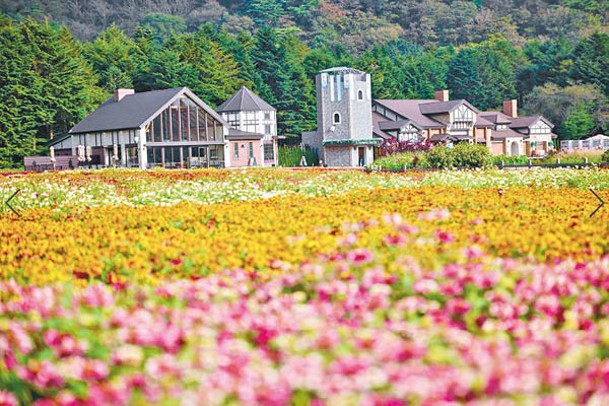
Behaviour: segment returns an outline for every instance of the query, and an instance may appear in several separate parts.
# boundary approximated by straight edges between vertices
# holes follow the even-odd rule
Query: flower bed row
[[[439,249],[451,236],[440,228],[433,239],[397,214],[379,220],[353,223],[340,234],[341,244],[335,251],[314,257],[298,266],[275,260],[273,273],[240,270],[222,271],[194,280],[167,282],[152,288],[128,282],[111,286],[93,283],[82,289],[66,283],[41,287],[23,286],[13,281],[0,283],[0,402],[45,405],[182,403],[187,404],[300,405],[349,404],[384,405],[470,403],[477,404],[606,404],[609,400],[609,320],[609,258],[580,262],[569,260],[546,264],[489,255],[479,245],[443,253],[452,259],[431,269],[411,255],[409,246],[423,240]],[[381,229],[384,234],[382,244],[394,255],[390,265],[381,249],[357,248],[357,242]],[[422,214],[422,220],[436,224],[449,214],[436,210]]]
[[[178,170],[174,171],[105,170],[89,172],[80,171],[8,176],[0,179],[0,202],[7,199],[17,190],[21,191],[11,204],[18,209],[47,208],[60,212],[86,207],[115,206],[169,206],[185,202],[204,204],[214,204],[231,201],[250,201],[277,197],[304,196],[314,197],[325,196],[335,196],[360,190],[402,188],[417,188],[427,186],[458,187],[468,189],[495,187],[532,186],[536,188],[557,188],[572,187],[580,189],[609,189],[609,172],[598,168],[589,168],[584,170],[571,169],[522,171],[514,172],[494,170],[476,171],[466,171],[414,172],[402,174],[380,173],[365,173],[361,171],[338,171],[318,169],[297,170],[269,169],[220,171],[216,170]],[[0,205],[0,217],[12,213],[6,205]]]
[[[607,213],[601,210],[594,219],[587,218],[597,205],[589,191],[570,189],[507,188],[502,195],[495,189],[466,190],[455,188],[423,187],[416,189],[384,189],[352,193],[332,198],[310,198],[303,196],[248,202],[232,202],[208,206],[186,203],[168,207],[81,209],[72,213],[55,213],[49,209],[27,211],[22,218],[8,215],[0,219],[0,278],[33,284],[75,280],[83,283],[94,280],[112,283],[124,281],[154,283],[159,280],[196,277],[228,268],[268,270],[272,261],[279,260],[295,264],[320,253],[330,252],[341,243],[339,236],[345,222],[380,220],[385,213],[398,212],[422,230],[422,234],[433,241],[438,225],[424,220],[420,215],[432,209],[443,208],[450,210],[451,216],[441,220],[442,229],[449,234],[442,245],[429,244],[423,239],[407,246],[409,253],[430,267],[444,262],[444,250],[476,244],[499,257],[524,257],[544,261],[569,258],[587,260],[609,253],[609,231],[606,226]],[[358,246],[386,251],[382,243],[387,229],[382,225],[365,233],[357,242]]]

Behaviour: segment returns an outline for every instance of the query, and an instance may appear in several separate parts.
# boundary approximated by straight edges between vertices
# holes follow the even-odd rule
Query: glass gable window
[[[197,106],[191,101],[187,99],[189,112],[189,131],[191,135],[191,141],[199,141],[198,126],[197,117],[198,119],[197,110]]]
[[[194,142],[217,141],[223,141],[223,125],[210,114],[200,107],[193,101],[186,97],[182,97],[174,102],[153,119],[149,127],[149,132],[146,139],[151,142]]]
[[[174,102],[170,107],[170,116],[171,124],[170,122],[171,140],[174,141],[180,141],[180,137],[179,116],[179,102]]]
[[[188,118],[189,113],[188,106],[186,102],[186,98],[182,98],[179,103],[180,117],[180,123],[181,141],[190,141],[189,122],[189,116]]]

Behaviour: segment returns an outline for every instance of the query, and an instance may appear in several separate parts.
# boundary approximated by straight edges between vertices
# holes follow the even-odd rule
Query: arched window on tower
[[[358,90],[358,100],[364,100],[364,95],[363,90]]]
[[[340,124],[341,122],[341,117],[340,113],[336,112],[333,115],[333,124]]]

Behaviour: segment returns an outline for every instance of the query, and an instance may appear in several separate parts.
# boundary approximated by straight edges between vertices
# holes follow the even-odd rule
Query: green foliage
[[[589,103],[579,102],[573,106],[568,116],[562,125],[562,133],[566,135],[567,138],[572,139],[581,139],[586,138],[592,135],[592,131],[595,127],[595,122],[591,112],[593,106]]]
[[[371,167],[379,167],[385,170],[392,171],[400,171],[405,169],[420,168],[426,168],[430,165],[427,161],[427,156],[425,153],[403,152],[405,153],[400,153],[383,157],[375,160]]]
[[[82,58],[80,45],[64,27],[54,27],[47,23],[40,24],[32,19],[25,19],[18,24],[8,21],[0,22],[0,123],[0,167],[20,166],[24,156],[41,153],[44,149],[44,142],[48,140],[51,134],[65,132],[101,101],[102,94],[95,85],[96,78],[87,62]]]
[[[430,168],[441,169],[464,168],[484,168],[493,164],[493,158],[485,145],[481,144],[471,144],[463,142],[456,144],[453,148],[449,148],[443,145],[438,145],[426,152],[409,152],[390,155],[376,160],[371,167],[379,167],[386,170],[396,171],[414,168]]]
[[[183,18],[178,16],[161,13],[148,13],[140,21],[141,26],[150,28],[158,44],[162,44],[173,35],[183,33],[187,30],[187,26]]]
[[[126,34],[114,24],[103,32],[91,43],[85,45],[83,51],[84,57],[90,62],[94,69],[99,75],[98,85],[107,91],[112,92],[118,88],[129,88],[133,87],[132,79],[135,70],[134,61],[131,56],[135,49],[134,41],[126,35]]]
[[[453,155],[454,163],[455,167],[474,168],[483,168],[492,165],[492,157],[488,148],[483,144],[471,144],[463,142],[456,144],[449,152]]]
[[[555,130],[562,139],[573,139],[584,138],[609,128],[609,104],[606,97],[602,94],[596,86],[588,84],[560,87],[550,82],[543,86],[534,88],[525,98],[525,111],[531,114],[541,114],[555,125]]]
[[[429,166],[433,168],[442,169],[452,169],[455,165],[455,156],[452,152],[451,148],[449,148],[443,145],[438,145],[431,149],[426,155]]]
[[[279,166],[286,167],[296,167],[300,166],[302,156],[304,156],[306,160],[307,166],[315,166],[319,165],[319,158],[317,153],[311,149],[307,149],[303,151],[298,147],[294,147],[282,146],[278,148],[278,162]]]
[[[501,165],[527,165],[530,158],[524,155],[513,155],[509,156],[503,155],[498,156],[493,156],[492,158],[493,164],[500,166]]]
[[[180,61],[185,63],[196,72],[195,78],[190,82],[182,80],[182,86],[187,86],[196,94],[212,106],[218,105],[229,98],[243,83],[239,78],[239,66],[232,56],[223,51],[219,45],[204,30],[200,30],[196,33],[184,35],[175,38],[164,47],[178,53]]]
[[[609,75],[606,73],[609,72],[609,34],[594,33],[589,37],[581,41],[577,46],[573,52],[573,65],[570,71],[570,77],[577,82],[582,83],[589,83],[597,85],[605,95],[609,95]]]
[[[309,51],[297,38],[293,33],[282,33],[270,27],[261,29],[256,34],[252,54],[252,61],[257,72],[255,88],[262,98],[277,108],[278,131],[279,135],[292,136],[297,136],[304,131],[312,129],[315,123],[315,115],[314,110],[315,100],[313,82],[306,77],[303,63],[304,55]]]
[[[135,88],[137,92],[185,85],[214,107],[225,100],[244,83],[278,109],[279,135],[295,136],[316,126],[314,76],[321,70],[333,66],[354,66],[373,74],[373,97],[428,99],[439,89],[450,89],[452,99],[464,97],[481,110],[498,108],[503,100],[514,98],[524,101],[524,113],[543,115],[556,125],[555,130],[562,138],[580,137],[609,130],[609,57],[609,36],[607,32],[609,2],[596,0],[534,1],[501,2],[497,1],[398,0],[375,1],[367,0],[247,0],[239,2],[186,0],[179,2],[160,1],[155,4],[166,13],[151,13],[148,7],[135,7],[135,3],[101,0],[86,8],[66,7],[60,0],[0,2],[0,11],[17,19],[0,16],[0,166],[17,165],[25,154],[45,153],[44,143],[50,135],[64,132],[118,88]],[[25,16],[67,23],[71,30],[53,23],[40,23]],[[83,41],[75,40],[69,30]]]
[[[503,38],[493,38],[480,44],[467,46],[461,49],[450,63],[447,76],[447,83],[455,98],[467,99],[479,108],[483,110],[494,108],[501,105],[502,101],[516,97],[515,68],[522,59],[521,53]]]

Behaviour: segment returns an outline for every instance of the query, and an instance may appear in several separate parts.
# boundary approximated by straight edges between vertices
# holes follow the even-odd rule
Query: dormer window
[[[505,130],[507,129],[507,125],[503,124],[499,124],[498,126],[497,124],[497,130]]]
[[[362,101],[363,99],[364,101],[364,95],[363,90],[358,90],[358,100]]]
[[[333,124],[341,124],[341,117],[340,113],[336,112],[333,115]]]

